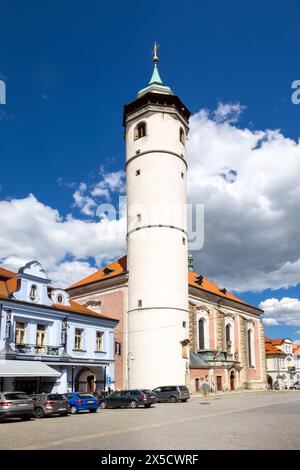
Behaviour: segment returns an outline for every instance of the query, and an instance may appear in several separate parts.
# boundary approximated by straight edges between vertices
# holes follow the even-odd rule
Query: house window
[[[15,329],[15,343],[18,345],[23,345],[25,344],[25,340],[26,324],[23,322],[16,322]]]
[[[83,348],[83,330],[78,328],[76,328],[75,331],[75,338],[74,349],[78,350],[82,350]]]
[[[96,336],[96,351],[101,352],[103,351],[103,343],[104,333],[99,331],[97,331]]]
[[[199,349],[205,349],[205,335],[204,326],[205,320],[202,318],[200,318],[198,322],[198,341]]]
[[[146,123],[144,122],[140,122],[136,127],[134,131],[134,140],[136,140],[142,138],[142,137],[146,136]]]
[[[38,323],[37,328],[36,345],[40,347],[42,347],[46,345],[46,325],[39,324]]]
[[[184,146],[185,143],[185,135],[184,131],[182,127],[180,127],[179,135],[180,141]]]
[[[37,289],[36,285],[32,285],[31,287],[30,294],[30,299],[34,301],[37,299]]]
[[[121,356],[121,343],[119,342],[115,342],[115,354],[119,356]]]

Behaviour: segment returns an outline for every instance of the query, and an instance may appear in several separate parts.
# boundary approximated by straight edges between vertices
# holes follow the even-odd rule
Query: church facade
[[[192,269],[192,259],[188,260],[187,206],[187,173],[186,142],[189,129],[190,112],[181,100],[161,80],[157,66],[157,49],[155,45],[154,52],[154,71],[148,86],[139,91],[135,100],[125,106],[123,119],[126,149],[127,231],[127,255],[85,279],[69,287],[68,291],[73,300],[97,311],[112,316],[119,321],[115,333],[115,348],[116,388],[153,388],[164,385],[187,384],[191,390],[199,390],[202,380],[209,381],[212,389],[221,390],[265,387],[265,355],[263,329],[260,319],[262,311],[246,303],[217,286]]]

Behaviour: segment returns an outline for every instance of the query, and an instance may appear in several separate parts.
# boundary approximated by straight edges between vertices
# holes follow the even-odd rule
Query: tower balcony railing
[[[61,356],[64,350],[64,346],[60,345],[61,346],[41,345],[25,343],[27,344],[18,344],[14,343],[14,349],[20,354],[36,355],[55,356]]]

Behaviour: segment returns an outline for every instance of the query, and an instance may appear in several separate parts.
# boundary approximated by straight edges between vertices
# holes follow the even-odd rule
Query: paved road
[[[135,410],[128,409],[106,410],[100,411],[96,414],[84,414],[66,417],[53,417],[27,422],[12,421],[0,423],[0,449],[97,449],[123,449],[156,449],[160,450],[175,449],[300,449],[300,391],[289,392],[272,392],[248,393],[216,396],[209,399],[209,404],[204,404],[202,398],[193,398],[189,403],[167,404],[159,404],[149,409],[140,408]]]

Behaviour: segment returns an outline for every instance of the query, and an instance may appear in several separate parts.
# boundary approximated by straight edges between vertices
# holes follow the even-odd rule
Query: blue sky
[[[227,1],[163,1],[151,3],[142,0],[106,2],[98,0],[29,1],[1,0],[0,59],[0,78],[6,81],[7,105],[0,105],[0,156],[2,170],[0,180],[2,201],[24,201],[30,192],[41,205],[57,210],[62,219],[71,214],[77,220],[90,221],[89,217],[74,200],[74,193],[81,183],[86,185],[85,196],[107,174],[115,174],[124,168],[124,147],[122,123],[122,106],[133,99],[139,89],[146,85],[152,73],[151,50],[154,39],[159,42],[160,72],[163,79],[183,100],[194,115],[201,109],[216,110],[219,103],[239,103],[243,109],[238,119],[230,123],[238,129],[248,129],[253,132],[279,128],[286,139],[298,140],[300,107],[291,103],[291,83],[300,77],[298,56],[300,3],[296,1]],[[273,297],[295,299],[286,304],[293,306],[292,319],[272,326],[274,319],[267,325],[266,332],[271,336],[287,335],[299,340],[300,320],[300,290],[294,275],[281,283],[272,281],[250,293],[244,286],[239,295],[255,304]],[[43,259],[55,273],[55,263],[66,267],[65,261],[82,261],[86,273],[107,258],[96,258],[94,248],[83,253],[77,248],[73,252],[63,251],[59,259]],[[209,275],[234,285],[234,278],[223,265],[220,274],[217,268],[208,269]],[[5,241],[6,253],[1,252],[0,257],[4,263],[13,265],[20,256],[21,249],[9,252]],[[286,264],[300,259],[300,249],[286,250]],[[287,205],[298,208],[299,197],[287,204],[290,196],[283,184],[281,197]],[[105,182],[100,188],[108,187],[112,201],[117,199],[118,189]],[[111,246],[107,259],[121,254],[120,245],[114,250]],[[26,235],[22,242],[30,244],[31,237]],[[277,263],[278,270],[284,263],[282,257]],[[278,308],[278,314],[291,313]],[[196,267],[201,271],[201,256]],[[276,272],[274,265],[269,271]]]

